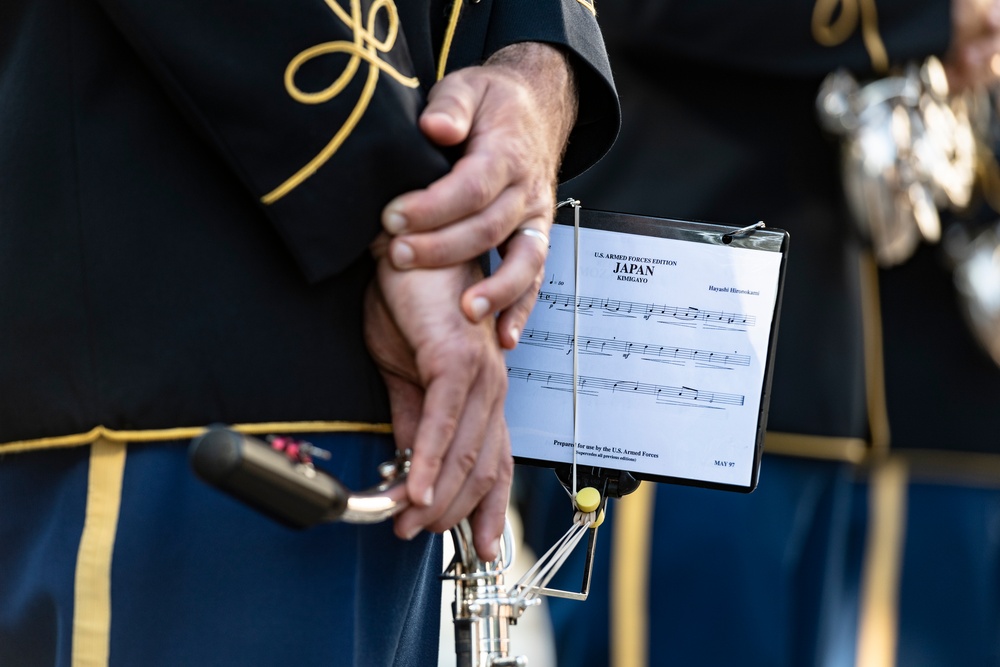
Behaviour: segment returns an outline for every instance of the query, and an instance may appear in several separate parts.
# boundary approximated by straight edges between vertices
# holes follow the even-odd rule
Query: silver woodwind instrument
[[[409,465],[408,452],[397,453],[397,458],[378,467],[383,481],[366,491],[352,492],[335,478],[313,465],[312,458],[328,458],[328,453],[307,443],[289,438],[271,437],[268,442],[221,427],[214,427],[193,441],[189,455],[194,472],[203,480],[285,525],[301,529],[324,522],[341,521],[359,524],[377,523],[389,519],[408,505],[390,492],[404,481]],[[513,564],[515,544],[509,522],[505,522],[499,557],[495,561],[483,562],[473,547],[471,526],[465,518],[449,532],[454,544],[454,560],[443,576],[455,582],[454,618],[457,667],[527,667],[527,657],[510,655],[508,630],[528,607],[538,603],[538,599],[527,599],[516,590],[504,586],[504,572]]]
[[[526,656],[510,656],[509,629],[528,607],[538,602],[509,592],[504,583],[504,573],[514,564],[514,541],[509,522],[505,523],[500,555],[496,561],[484,562],[477,555],[473,546],[471,528],[468,521],[464,520],[450,530],[455,552],[454,559],[444,576],[455,581],[455,594],[452,609],[455,635],[456,663],[458,667],[525,667],[529,664]]]

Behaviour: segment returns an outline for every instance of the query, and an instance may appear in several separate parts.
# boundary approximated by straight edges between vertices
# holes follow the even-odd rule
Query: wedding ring
[[[549,243],[549,237],[544,233],[536,229],[528,227],[521,227],[514,231],[514,234],[523,234],[539,240],[548,248]]]

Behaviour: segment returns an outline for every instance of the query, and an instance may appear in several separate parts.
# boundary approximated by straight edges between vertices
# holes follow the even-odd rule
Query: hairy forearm
[[[558,156],[554,166],[557,170],[566,146],[566,142],[576,121],[578,105],[578,99],[574,76],[567,54],[560,49],[548,44],[536,42],[525,42],[507,46],[493,54],[484,64],[490,67],[503,68],[513,76],[519,77],[532,99],[532,103],[537,110],[536,119],[549,124],[551,144],[549,153]]]

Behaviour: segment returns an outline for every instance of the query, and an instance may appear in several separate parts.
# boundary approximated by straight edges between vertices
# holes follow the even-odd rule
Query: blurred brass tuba
[[[964,313],[975,338],[1000,366],[1000,223],[978,228],[953,220],[943,234],[941,212],[970,209],[979,180],[986,199],[994,210],[1000,210],[1000,183],[994,149],[998,145],[996,95],[986,87],[951,94],[942,63],[933,55],[920,64],[910,63],[899,74],[861,83],[845,70],[833,71],[822,82],[816,101],[821,127],[841,138],[842,181],[848,206],[859,233],[869,242],[878,265],[886,269],[907,261],[921,243],[936,243],[946,236],[943,245]]]
[[[981,113],[971,95],[949,95],[944,69],[938,58],[930,57],[922,65],[910,64],[900,75],[881,78],[862,85],[844,69],[829,74],[822,84],[817,101],[821,126],[841,138],[843,179],[848,205],[862,235],[869,240],[879,266],[888,267],[907,261],[922,240],[933,244],[941,239],[940,209],[960,210],[970,205],[976,174],[977,141],[973,118]]]

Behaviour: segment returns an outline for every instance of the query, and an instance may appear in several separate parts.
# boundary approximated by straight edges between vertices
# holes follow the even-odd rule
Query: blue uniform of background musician
[[[560,195],[576,197],[587,207],[745,226],[758,220],[790,232],[790,247],[760,485],[750,496],[649,483],[612,506],[601,532],[591,597],[586,603],[551,599],[560,666],[739,665],[769,667],[819,665],[1000,665],[998,447],[1000,371],[976,344],[964,322],[942,246],[925,245],[903,266],[877,271],[845,207],[837,139],[822,132],[815,103],[822,78],[841,65],[863,78],[873,76],[872,36],[882,44],[893,66],[935,54],[961,65],[963,29],[982,42],[968,69],[988,68],[997,48],[998,4],[964,24],[961,4],[944,1],[671,3],[639,0],[604,5],[601,15],[623,107],[623,131],[613,150],[594,169],[564,185]],[[568,504],[549,474],[520,484],[527,536],[536,549],[546,549],[568,523]],[[820,44],[824,6],[844,41]],[[581,564],[566,565],[558,584],[578,591]]]

